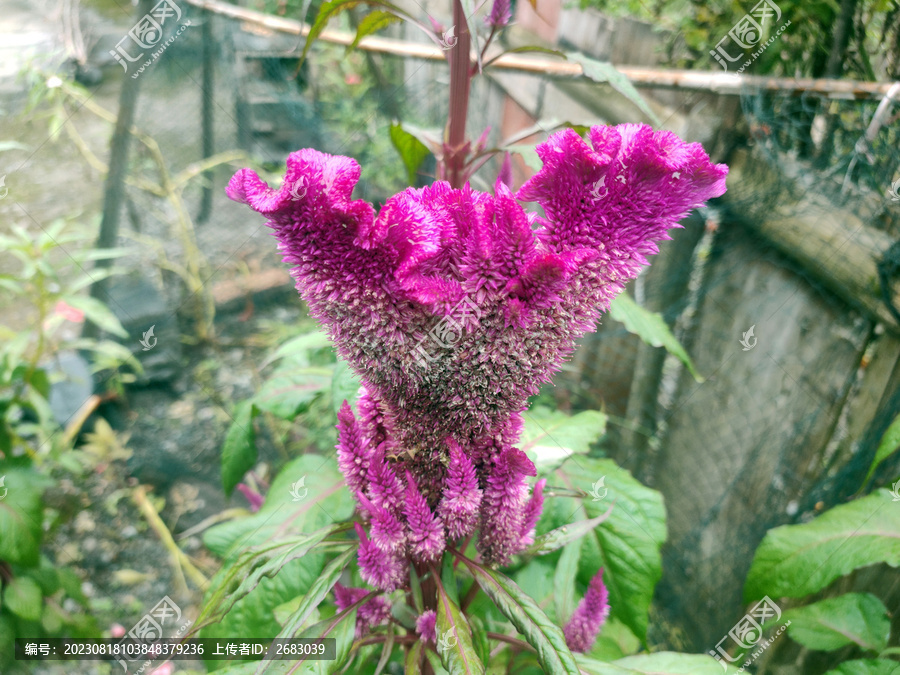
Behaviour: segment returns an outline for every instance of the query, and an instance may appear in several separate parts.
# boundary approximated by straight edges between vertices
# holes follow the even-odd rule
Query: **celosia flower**
[[[579,604],[563,631],[567,645],[572,652],[586,652],[590,650],[597,638],[604,623],[609,615],[608,592],[602,580],[603,569],[602,567],[592,579],[585,595]]]
[[[391,616],[391,602],[389,598],[383,595],[379,595],[364,603],[357,609],[356,628],[356,638],[360,638],[374,627],[388,623]],[[335,603],[338,611],[343,611],[369,594],[369,590],[362,588],[346,587],[338,583],[334,585],[335,597]]]
[[[406,477],[407,487],[405,498],[405,513],[410,532],[409,539],[410,552],[414,560],[421,562],[430,562],[435,560],[443,553],[445,541],[442,520],[433,514],[427,502],[420,492],[411,473],[407,471]]]
[[[402,557],[398,553],[383,550],[370,540],[359,523],[355,523],[355,528],[360,540],[358,555],[358,562],[361,576],[368,583],[381,590],[392,591],[403,585],[406,566]]]
[[[404,505],[411,492],[401,479],[409,470],[419,496],[442,517],[465,515],[453,505],[465,487],[468,500],[477,500],[469,479],[461,487],[459,471],[451,468],[454,442],[474,468],[480,491],[478,547],[487,563],[501,563],[526,546],[540,509],[540,497],[529,503],[526,476],[535,474],[533,465],[516,447],[527,401],[573,351],[576,339],[592,329],[611,301],[640,270],[665,234],[690,210],[725,191],[726,166],[711,164],[699,144],[686,144],[669,132],[655,132],[643,124],[590,128],[589,145],[570,129],[556,134],[536,149],[545,166],[514,195],[500,182],[492,195],[439,182],[421,189],[408,189],[389,199],[376,217],[371,205],[350,197],[361,171],[353,160],[306,149],[289,155],[283,187],[271,190],[248,168],[236,173],[228,187],[228,195],[267,216],[304,299],[363,382],[357,420],[341,411],[339,458],[351,488],[396,517],[426,516],[420,504]],[[370,577],[394,584],[399,550],[388,554],[366,539],[359,552]],[[439,553],[431,527],[416,534],[422,552]],[[516,200],[537,201],[546,216],[528,215]],[[454,539],[472,525],[449,519],[448,534]],[[307,189],[300,197],[290,191],[301,179]],[[379,559],[390,572],[378,572]]]
[[[456,540],[470,535],[475,529],[483,491],[478,486],[478,480],[473,463],[458,444],[451,439],[448,443],[449,447],[449,459],[444,490],[438,511],[451,540]]]
[[[434,610],[426,610],[416,619],[416,631],[421,637],[423,641],[434,644],[436,640],[436,614]]]
[[[502,27],[507,25],[511,18],[511,0],[494,0],[491,11],[487,19],[488,26],[496,27]]]

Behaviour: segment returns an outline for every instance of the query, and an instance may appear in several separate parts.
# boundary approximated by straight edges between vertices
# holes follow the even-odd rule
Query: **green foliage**
[[[703,379],[698,372],[686,351],[671,332],[663,317],[658,313],[651,312],[641,307],[626,293],[621,293],[612,300],[610,307],[610,317],[622,323],[627,330],[641,338],[644,342],[654,347],[663,347],[671,354],[677,357],[688,369],[698,383],[702,383]]]
[[[837,668],[827,671],[826,675],[896,675],[898,664],[896,661],[885,659],[862,659],[858,660],[847,661],[841,664]]]
[[[607,419],[605,414],[599,411],[584,411],[572,416],[538,405],[524,414],[524,427],[519,446],[535,464],[540,474],[551,471],[573,455],[584,455],[588,453],[592,444],[596,443],[605,433]]]
[[[424,161],[431,153],[427,146],[414,135],[405,130],[401,123],[392,123],[390,127],[390,137],[393,144],[400,156],[407,171],[410,184],[415,184],[417,171]]]
[[[503,614],[516,628],[536,651],[541,665],[547,673],[579,675],[579,670],[571,653],[565,643],[562,630],[548,618],[532,598],[510,579],[499,572],[487,569],[467,559],[462,560],[481,588]]]
[[[44,521],[42,493],[55,483],[30,467],[30,462],[24,458],[0,460],[0,668],[10,664],[13,653],[12,644],[15,637],[98,637],[98,632],[94,620],[80,611],[61,612],[59,608],[67,597],[85,608],[88,604],[80,591],[80,581],[71,570],[55,567],[47,558],[40,555]]]
[[[787,632],[791,638],[810,649],[832,651],[854,643],[864,650],[879,652],[886,647],[890,632],[890,621],[886,607],[876,596],[865,593],[848,593],[783,612],[783,619],[791,622]]]
[[[456,601],[450,597],[443,583],[438,582],[437,587],[436,631],[438,639],[438,651],[443,665],[451,675],[484,675],[485,667],[476,651],[468,622],[460,610]]]
[[[27,327],[0,324],[0,453],[35,455],[40,451],[57,459],[71,447],[72,436],[57,434],[58,426],[50,411],[49,402],[50,384],[48,373],[52,356],[64,350],[80,350],[93,355],[95,364],[101,362],[111,368],[110,386],[116,387],[133,380],[133,375],[117,370],[125,363],[138,373],[141,367],[126,347],[112,341],[67,337],[62,328],[66,321],[80,317],[93,322],[107,332],[122,337],[126,332],[108,307],[83,293],[93,280],[121,272],[116,266],[86,273],[90,261],[120,257],[128,252],[123,249],[90,249],[90,232],[60,219],[36,233],[16,224],[10,226],[11,234],[0,234],[0,255],[13,257],[19,265],[11,271],[0,274],[0,287],[9,303],[34,308]]]
[[[807,523],[771,529],[757,550],[744,589],[745,600],[750,601],[763,597],[803,597],[824,589],[837,579],[861,568],[881,563],[894,567],[900,566],[900,517],[891,493],[883,489],[867,496],[833,508]],[[860,649],[884,657],[897,650],[886,649],[891,639],[891,622],[888,611],[881,599],[870,593],[855,592],[827,598],[785,611],[780,619],[790,624],[787,629],[789,637],[809,649],[831,651],[854,645]],[[893,673],[898,663],[881,658],[848,661],[829,671],[830,675],[863,675]]]
[[[578,549],[578,581],[585,587],[599,568],[604,567],[604,582],[609,591],[612,616],[619,619],[640,639],[645,640],[648,621],[648,612],[654,589],[662,573],[660,549],[666,538],[665,511],[660,493],[642,485],[610,460],[578,457],[567,462],[550,479],[586,494],[579,504],[566,499],[548,500],[545,504],[545,512],[538,529],[539,533],[571,523],[573,512],[577,519],[598,518],[613,504],[612,512],[579,542],[568,544]],[[577,579],[560,579],[558,585],[575,584]],[[571,586],[563,591],[571,598],[573,591]]]
[[[609,663],[601,663],[580,655],[575,656],[579,666],[585,675],[723,675],[731,675],[740,671],[730,665],[724,672],[720,663],[710,656],[664,652],[658,652],[653,654],[644,654],[628,657]]]
[[[900,509],[893,508],[891,492],[881,489],[863,498],[833,508],[809,523],[779,527],[769,531],[757,550],[745,583],[744,598],[748,602],[767,596],[800,598],[823,589],[836,579],[862,567],[882,563],[897,567],[900,563]]]
[[[872,463],[863,482],[865,486],[880,464],[897,450],[900,449],[900,415],[897,415],[884,434],[877,449]]]
[[[579,0],[577,4],[583,9],[589,7],[614,16],[627,16],[650,22],[656,27],[670,31],[668,62],[677,67],[691,67],[721,71],[721,67],[709,54],[743,16],[756,6],[757,0],[744,3],[667,0],[651,5],[635,0]],[[822,77],[834,42],[834,35],[840,11],[840,3],[827,0],[815,2],[798,2],[794,0],[777,0],[777,5],[781,13],[780,20],[767,22],[759,44],[765,43],[783,25],[790,21],[790,25],[753,64],[753,74],[778,74],[797,77]],[[872,80],[885,78],[885,73],[874,73],[870,55],[886,55],[898,48],[891,41],[890,23],[895,19],[892,5],[881,0],[860,0],[850,28],[850,45],[842,64],[843,75],[855,79]],[[736,70],[744,62],[742,58],[732,66]],[[732,54],[739,51],[733,43],[729,43]],[[680,46],[681,40],[687,49],[687,55]]]
[[[585,76],[594,82],[610,84],[613,88],[633,103],[644,113],[654,126],[658,127],[662,125],[661,121],[628,78],[619,71],[609,61],[598,61],[578,52],[568,52],[566,56],[568,60],[580,64]]]
[[[360,383],[345,362],[335,359],[324,334],[316,330],[292,338],[277,348],[263,365],[275,364],[257,394],[235,406],[221,456],[223,488],[228,495],[257,461],[256,432],[255,426],[262,413],[268,413],[272,431],[283,442],[293,430],[302,425],[310,431],[311,440],[317,448],[323,450],[333,448],[334,442],[333,416],[346,399],[354,403]]]

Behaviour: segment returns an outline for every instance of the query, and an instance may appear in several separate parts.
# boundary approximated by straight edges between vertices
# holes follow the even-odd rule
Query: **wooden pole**
[[[664,69],[622,65],[616,65],[617,69],[638,87],[702,91],[737,96],[751,90],[775,91],[798,96],[806,92],[811,92],[827,98],[858,100],[883,98],[892,84],[818,78],[789,78],[743,75],[720,72]],[[308,35],[310,26],[301,22],[265,14],[215,0],[185,0],[189,4],[238,20],[248,22],[277,31],[302,36]],[[535,73],[555,77],[580,77],[584,74],[580,64],[521,54],[506,54],[492,63],[491,68]],[[439,61],[445,60],[447,54],[435,45],[414,43],[376,36],[367,36],[360,41],[358,49],[407,57]],[[347,46],[353,42],[353,33],[325,29],[319,36],[318,40]]]
[[[115,246],[118,234],[120,215],[125,196],[125,182],[128,166],[128,151],[141,79],[126,72],[121,86],[118,113],[111,142],[110,159],[105,180],[102,216],[95,248],[111,248]],[[107,279],[101,278],[91,285],[90,296],[108,304]],[[139,18],[149,13],[153,5],[151,0],[140,0],[135,15]],[[83,330],[84,337],[96,338],[99,334],[99,328],[90,321],[86,321]],[[112,265],[112,259],[102,258],[96,261],[96,267],[101,269]]]
[[[206,160],[214,154],[214,88],[215,44],[212,29],[214,13],[206,10],[203,14],[202,33],[202,91],[201,116],[202,156]],[[202,224],[208,221],[212,209],[214,169],[204,173],[204,184],[202,189],[201,202],[197,219],[198,224]]]

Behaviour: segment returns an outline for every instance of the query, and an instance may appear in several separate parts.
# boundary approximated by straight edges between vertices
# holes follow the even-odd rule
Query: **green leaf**
[[[390,127],[390,137],[393,144],[399,153],[408,174],[408,180],[411,184],[415,183],[416,174],[423,161],[431,154],[430,150],[416,137],[404,129],[401,123],[392,123]]]
[[[293,533],[311,532],[348,520],[355,509],[355,501],[345,487],[334,458],[310,453],[289,462],[272,482],[263,505],[257,513],[210,528],[203,536],[204,544],[219,556],[236,555],[250,546],[260,545],[276,534],[281,537]]]
[[[571,487],[595,495],[582,500],[582,517],[597,518],[613,500],[615,507],[609,517],[584,538],[579,569],[579,580],[585,587],[601,566],[605,569],[604,582],[609,591],[611,612],[642,640],[646,639],[649,605],[662,571],[660,549],[666,538],[665,511],[660,493],[644,486],[612,461],[579,456],[566,463],[557,473]],[[545,508],[547,515],[542,521],[543,526],[556,526],[569,522],[574,506],[568,499],[549,500]],[[602,478],[604,485],[599,487]]]
[[[43,513],[41,497],[44,489],[52,485],[52,481],[38,473],[22,466],[21,462],[0,460],[0,495],[5,495],[0,501],[0,559],[6,562],[30,567],[38,564],[41,538]]]
[[[308,52],[314,42],[326,27],[329,21],[343,12],[353,8],[360,4],[360,0],[332,0],[322,4],[312,25],[306,39],[300,61],[305,61]]]
[[[648,311],[636,303],[628,294],[623,292],[614,298],[610,306],[610,317],[622,323],[627,330],[641,338],[644,342],[654,347],[665,347],[667,351],[682,361],[699,384],[705,380],[700,376],[688,354],[672,333],[660,314]]]
[[[43,598],[40,587],[37,582],[28,577],[15,577],[5,585],[2,598],[3,602],[3,607],[15,615],[27,621],[36,621],[40,619],[43,603]]]
[[[466,675],[475,674],[484,675],[485,667],[476,653],[469,624],[457,605],[448,595],[443,583],[437,583],[438,603],[436,614],[437,647],[443,666],[449,671],[450,675]]]
[[[596,442],[606,431],[606,415],[599,411],[589,410],[570,416],[564,413],[544,407],[537,407],[524,414],[524,426],[520,447],[534,461],[540,472],[552,470],[574,454],[587,454],[592,443]]]
[[[576,591],[575,584],[582,545],[582,541],[575,541],[564,547],[555,569],[553,584],[553,594],[557,618],[559,623],[567,622],[573,615],[576,605]]]
[[[834,669],[827,671],[826,675],[896,675],[900,666],[897,661],[882,659],[859,659],[861,660],[846,661]]]
[[[580,539],[592,531],[609,517],[613,509],[611,504],[607,511],[594,518],[575,522],[555,529],[536,537],[534,544],[526,550],[530,553],[541,555],[546,555]]]
[[[204,637],[228,637],[228,630],[241,630],[233,634],[260,637],[270,636],[280,629],[272,610],[297,595],[306,593],[320,573],[324,564],[323,556],[311,553],[331,533],[328,528],[313,534],[291,537],[282,542],[244,551],[233,564],[227,564],[214,576],[206,595],[203,609],[197,620],[198,625],[215,619],[214,624],[204,629]]]
[[[306,667],[301,671],[324,675],[339,672],[348,661],[355,633],[357,609],[365,600],[361,600],[335,616],[313,625],[301,634],[300,638],[310,638],[331,637],[336,639],[336,660],[318,660],[306,661],[305,657],[294,663],[300,664],[307,663]]]
[[[658,652],[651,654],[644,654],[628,657],[609,663],[600,662],[581,655],[576,655],[578,664],[586,675],[724,675],[739,673],[738,668],[728,665],[724,672],[720,663],[710,656],[669,652]]]
[[[310,351],[330,346],[331,342],[327,335],[322,331],[316,330],[293,338],[280,345],[272,355],[264,361],[262,367],[284,358],[290,358],[297,366],[310,366],[308,355]]]
[[[750,602],[766,596],[799,598],[817,592],[838,578],[860,568],[878,563],[885,563],[893,567],[900,565],[900,512],[889,491],[881,489],[865,497],[833,508],[808,523],[777,527],[768,532],[757,550],[745,583],[744,594],[745,601]]]
[[[342,359],[338,359],[334,369],[332,381],[332,403],[335,414],[339,411],[345,400],[353,407],[356,402],[360,386],[359,379],[346,362]]]
[[[357,46],[361,39],[382,29],[393,23],[401,21],[403,19],[390,11],[376,10],[371,12],[360,21],[353,41],[347,48],[345,54],[353,51]]]
[[[250,401],[245,401],[238,404],[234,412],[232,423],[227,432],[223,447],[221,461],[221,467],[223,487],[226,495],[230,495],[235,487],[241,480],[246,472],[252,468],[257,459],[257,451],[255,443],[255,434],[253,419],[258,412]]]
[[[330,562],[324,569],[316,581],[309,589],[296,609],[286,620],[281,631],[277,634],[277,638],[294,638],[296,632],[312,614],[338,581],[343,570],[350,559],[356,552],[356,548],[350,548]]]
[[[879,652],[887,646],[890,632],[890,621],[887,610],[879,598],[869,593],[848,593],[843,595],[785,611],[782,618],[791,622],[787,632],[791,638],[808,648],[815,650],[832,651],[853,643],[857,644],[864,650]]]
[[[564,673],[579,675],[579,671],[571,652],[567,646],[561,629],[551,621],[535,602],[510,579],[499,572],[487,569],[464,557],[460,557],[479,585],[537,652],[537,657],[545,671],[553,675]]]
[[[330,388],[332,377],[332,369],[324,367],[302,367],[286,362],[272,374],[252,400],[256,407],[287,421],[293,421],[297,415],[306,410],[316,396]]]
[[[654,126],[658,127],[663,124],[628,78],[614,67],[610,62],[596,60],[578,52],[566,52],[567,59],[581,65],[584,76],[598,83],[609,83],[613,88],[632,102],[647,116]]]
[[[387,9],[402,18],[413,19],[410,15],[399,7],[383,0],[333,0],[322,4],[307,37],[301,57],[301,64],[305,59],[308,52],[314,42],[326,27],[329,21],[343,12],[353,8],[362,2]]]
[[[543,166],[543,162],[534,149],[537,147],[533,144],[514,144],[505,148],[507,152],[518,154],[529,168],[534,172],[540,171]]]
[[[874,473],[880,464],[898,449],[900,449],[900,415],[898,415],[889,426],[882,438],[876,451],[876,454],[863,483],[866,484]]]
[[[82,311],[86,318],[102,330],[122,338],[128,338],[129,336],[118,319],[104,303],[90,296],[74,295],[62,297],[64,301],[71,306]]]
[[[420,672],[421,668],[419,664],[422,657],[424,646],[422,641],[418,640],[411,647],[406,656],[404,673],[416,673]]]

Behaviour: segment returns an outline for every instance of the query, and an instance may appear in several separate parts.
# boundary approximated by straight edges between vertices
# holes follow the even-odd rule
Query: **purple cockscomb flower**
[[[511,7],[511,0],[494,0],[491,11],[487,19],[488,25],[497,28],[506,26],[509,22],[512,16]]]
[[[510,556],[522,550],[521,541],[527,535],[525,517],[528,495],[527,476],[536,476],[535,466],[522,450],[507,447],[499,454],[489,475],[483,497],[480,537],[477,543],[477,549],[484,559],[503,565],[508,564]]]
[[[350,197],[361,171],[355,161],[309,149],[290,154],[283,186],[273,191],[247,168],[236,173],[229,184],[227,194],[267,216],[304,299],[363,383],[355,418],[341,410],[339,461],[351,487],[410,527],[409,514],[421,519],[411,540],[429,558],[443,550],[434,523],[446,517],[447,534],[454,540],[471,527],[468,509],[478,501],[479,550],[487,564],[503,563],[527,545],[543,499],[539,494],[529,501],[526,477],[535,475],[534,466],[516,447],[527,402],[573,352],[576,339],[593,329],[598,317],[657,250],[656,244],[693,208],[725,192],[726,166],[711,164],[699,144],[686,144],[671,132],[656,132],[644,125],[590,128],[588,144],[572,130],[560,131],[536,149],[545,166],[514,195],[501,180],[491,195],[440,181],[422,189],[407,189],[389,199],[376,217],[371,205]],[[406,551],[383,551],[362,535],[359,564],[380,589],[401,582]],[[525,213],[517,200],[538,202],[546,216]],[[454,443],[474,469],[477,489],[458,455],[454,461]],[[404,504],[412,492],[402,481],[408,471],[415,485],[415,505]],[[299,199],[290,189],[302,179],[307,189]]]
[[[360,638],[374,627],[388,623],[391,616],[391,600],[383,595],[379,595],[361,605],[357,610],[356,629],[356,638]],[[343,611],[369,594],[369,590],[362,588],[346,587],[339,583],[334,585],[335,603],[338,611]]]
[[[443,552],[445,545],[444,529],[441,519],[433,514],[425,498],[421,494],[411,473],[406,471],[407,488],[405,498],[405,513],[410,531],[409,541],[411,557],[418,562],[431,562],[439,558]]]
[[[590,650],[597,638],[604,623],[609,615],[608,592],[602,580],[603,568],[592,578],[587,591],[563,631],[567,645],[571,651],[584,653]]]
[[[435,610],[425,610],[416,620],[416,631],[421,637],[423,641],[434,644],[436,640],[436,615]]]
[[[482,497],[482,491],[478,486],[478,480],[473,463],[458,444],[451,439],[448,443],[449,447],[449,461],[443,495],[437,513],[442,519],[451,540],[461,539],[471,534],[475,529]]]
[[[358,555],[358,563],[361,575],[364,580],[376,588],[390,592],[400,587],[405,582],[406,566],[404,560],[398,552],[382,550],[377,544],[369,539],[359,523],[355,523],[354,527],[360,539]]]

